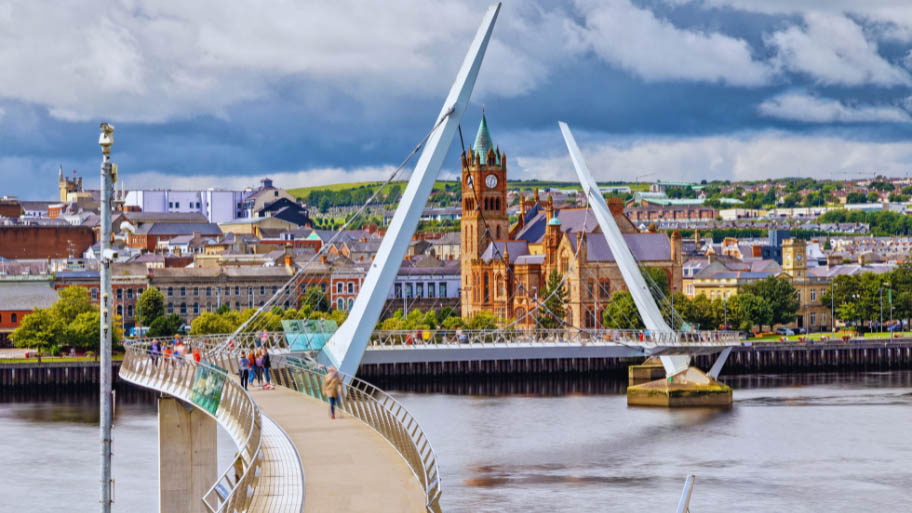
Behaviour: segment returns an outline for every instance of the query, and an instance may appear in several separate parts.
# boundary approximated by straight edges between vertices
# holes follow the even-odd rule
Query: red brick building
[[[79,257],[96,242],[92,228],[86,226],[9,224],[0,226],[0,257],[11,259],[35,259]]]
[[[44,280],[31,280],[27,281],[11,280],[0,281],[0,346],[10,345],[9,336],[35,308],[46,308],[51,306],[58,298],[57,294],[48,281]]]

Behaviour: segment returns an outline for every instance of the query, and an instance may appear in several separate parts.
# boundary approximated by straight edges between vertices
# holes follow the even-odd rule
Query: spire
[[[486,158],[489,151],[493,146],[491,135],[487,125],[485,113],[483,107],[483,115],[478,129],[473,147],[474,153],[480,155],[482,159]]]
[[[59,182],[63,182],[63,177],[62,164],[60,164],[59,167],[58,180]]]

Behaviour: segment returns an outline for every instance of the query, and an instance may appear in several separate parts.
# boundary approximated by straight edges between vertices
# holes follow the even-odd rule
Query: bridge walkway
[[[296,449],[304,472],[305,490],[304,512],[387,512],[392,513],[425,512],[425,498],[407,464],[391,445],[378,434],[360,421],[347,415],[333,420],[329,418],[327,404],[279,385],[273,390],[263,390],[254,385],[248,390],[264,415],[279,425],[292,441]]]

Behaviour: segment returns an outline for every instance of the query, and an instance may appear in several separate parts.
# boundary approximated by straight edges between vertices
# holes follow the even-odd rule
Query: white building
[[[212,188],[198,191],[184,190],[152,189],[146,190],[131,190],[126,193],[125,208],[138,207],[144,212],[165,212],[202,213],[212,223],[224,223],[240,217],[248,217],[243,208],[244,200],[257,191],[253,190],[235,191]]]

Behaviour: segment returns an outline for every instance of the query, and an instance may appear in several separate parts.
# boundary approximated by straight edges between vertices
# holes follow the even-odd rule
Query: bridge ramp
[[[426,513],[424,495],[407,464],[383,438],[363,423],[349,416],[340,418],[338,408],[336,420],[330,420],[327,404],[281,386],[269,391],[252,386],[250,392],[264,414],[284,430],[291,439],[300,457],[305,479],[304,513],[333,512]]]

